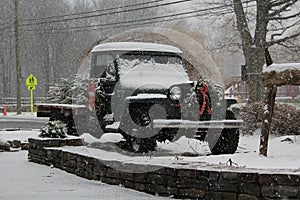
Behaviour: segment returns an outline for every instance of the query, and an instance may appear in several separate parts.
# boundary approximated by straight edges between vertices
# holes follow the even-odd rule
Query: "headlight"
[[[181,89],[180,88],[176,86],[176,87],[171,88],[170,93],[170,98],[173,100],[179,100],[181,96]]]

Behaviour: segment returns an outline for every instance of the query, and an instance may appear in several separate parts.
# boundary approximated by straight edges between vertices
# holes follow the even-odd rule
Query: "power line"
[[[228,6],[220,6],[218,7],[214,7],[192,11],[185,12],[168,15],[152,17],[150,18],[144,18],[136,20],[133,20],[121,22],[108,23],[104,24],[91,25],[76,27],[66,27],[54,29],[42,29],[37,30],[40,32],[43,31],[49,33],[55,33],[52,31],[57,31],[63,33],[62,29],[63,30],[73,30],[78,31],[78,29],[85,29],[99,27],[101,28],[96,28],[97,31],[99,29],[103,30],[106,29],[110,29],[112,25],[113,26],[112,28],[128,26],[130,26],[125,24],[131,24],[129,25],[136,24],[141,25],[159,22],[171,21],[188,18],[202,16],[207,14],[207,11],[211,11],[216,9],[217,8],[224,8]],[[31,32],[35,30],[22,30],[25,31],[29,31]],[[220,11],[224,14],[225,14],[225,11]]]
[[[38,30],[38,34],[40,34],[43,32],[48,34],[69,33],[90,31],[99,30],[105,30],[109,29],[116,28],[126,27],[134,25],[143,25],[155,23],[159,22],[163,22],[179,20],[189,18],[197,17],[207,15],[207,13],[194,13],[194,16],[189,14],[193,14],[194,11],[191,12],[185,13],[186,16],[182,16],[184,13],[179,13],[167,16],[162,16],[150,18],[146,18],[138,20],[122,22],[118,22],[105,24],[92,25],[81,27],[77,27],[67,28],[65,29],[69,31],[61,31],[61,29],[55,29],[53,32],[53,29],[45,29],[41,30],[41,29]],[[23,32],[27,32],[26,35],[37,35],[34,33],[27,33],[30,32],[35,32],[35,30],[22,30]],[[220,14],[227,14],[231,12],[229,11],[219,11],[214,13],[215,14],[219,13]],[[78,30],[73,30],[75,29],[80,29]],[[88,28],[92,28],[93,29],[88,29]],[[99,28],[94,28],[97,27]],[[84,30],[79,30],[82,29]]]
[[[127,12],[135,11],[149,8],[153,8],[163,6],[181,3],[184,3],[192,0],[184,0],[186,1],[180,0],[180,1],[165,3],[163,4],[150,6],[132,9],[126,10],[117,11],[108,13],[104,13],[96,15],[92,15],[65,19],[56,20],[44,22],[31,23],[25,24],[21,24],[21,26],[27,26],[43,24],[48,23],[62,22],[71,20],[88,18],[95,17],[97,17],[107,15],[120,13]],[[99,10],[96,10],[87,12],[75,13],[67,15],[63,15],[46,17],[42,18],[32,19],[30,20],[36,20],[53,18],[57,18],[61,17],[70,16],[81,14],[91,13],[95,12],[106,11],[115,9],[119,9],[121,7],[115,7],[111,8]],[[125,6],[123,8],[127,7],[131,7],[141,5],[149,4],[162,1],[166,1],[164,0],[155,0],[153,1],[141,3],[138,3]],[[230,7],[233,5],[231,4],[223,5],[218,7],[214,7],[211,9],[216,9],[220,7]],[[13,27],[6,27],[4,28],[0,28],[0,32],[2,30],[6,30],[11,28]],[[243,2],[244,3],[248,3],[253,1],[255,0],[250,0]]]
[[[178,0],[180,1],[171,2],[155,5],[143,7],[131,9],[114,11],[113,12],[97,14],[93,15],[83,16],[78,16],[70,18],[64,19],[59,19],[50,21],[46,21],[33,23],[23,23],[19,25],[22,26],[28,26],[45,24],[52,23],[62,22],[74,20],[78,20],[97,17],[108,15],[118,14],[123,13],[129,12],[142,10],[147,9],[155,8],[165,6],[172,5],[189,2],[193,0]],[[155,0],[157,1],[152,1],[154,2],[165,1],[163,0]],[[138,4],[141,5],[143,5],[142,4]],[[129,6],[132,7],[132,6],[133,5]],[[152,3],[151,1],[150,3]],[[142,3],[144,4],[146,3]],[[109,10],[111,10],[110,8]],[[149,5],[149,2],[148,3]]]
[[[233,5],[231,4],[228,5],[216,6],[204,9],[182,13],[175,14],[166,16],[162,16],[150,18],[145,18],[138,20],[134,20],[122,22],[117,22],[105,24],[91,25],[79,27],[65,27],[57,29],[49,29],[39,30],[40,33],[40,31],[44,31],[44,32],[48,31],[53,34],[53,31],[58,31],[63,32],[60,30],[81,29],[88,28],[92,28],[100,26],[105,26],[120,25],[130,23],[140,23],[141,21],[145,21],[162,19],[162,21],[172,21],[170,20],[165,20],[162,18],[168,18],[176,16],[179,16],[201,12],[209,11],[219,9],[230,7]],[[165,4],[149,6],[136,9],[125,10],[121,11],[117,11],[118,13],[125,12],[133,11],[142,9],[146,9],[150,7],[158,7],[164,5],[169,5],[186,2],[192,0],[186,0],[184,1],[180,0],[180,1],[165,3]],[[88,17],[95,17],[93,16],[84,16],[82,17],[77,17],[78,19],[82,19]],[[161,1],[165,1],[163,0],[154,0],[156,1],[147,2],[147,3],[151,3]],[[64,21],[73,20],[73,18],[71,19],[61,19],[61,21]],[[6,29],[13,28],[11,27],[1,28],[0,30],[4,30]],[[245,2],[242,3],[244,3],[252,2],[254,0],[249,0]],[[142,5],[140,4],[133,4],[131,5],[127,5],[131,7],[134,5]],[[23,31],[35,31],[33,30],[29,30],[23,29]],[[100,14],[103,15],[108,15],[112,13],[106,13],[104,14]],[[191,16],[194,17],[199,16],[201,15],[197,15],[195,16]],[[145,23],[149,25],[149,22]],[[36,25],[37,23],[33,24],[31,25]],[[95,11],[89,11],[92,12],[97,12]],[[182,18],[186,18],[188,17],[184,17]],[[146,3],[142,3],[145,4],[147,4]],[[112,9],[114,8],[109,8]],[[65,15],[60,15],[63,16]],[[56,16],[51,16],[54,17]]]
[[[77,20],[89,18],[98,17],[107,15],[118,14],[126,12],[129,12],[141,10],[153,8],[164,6],[171,5],[188,2],[193,0],[180,0],[178,1],[165,3],[157,5],[147,6],[138,8],[123,10],[119,10],[112,12],[102,13],[100,14],[77,17],[70,18],[64,19],[60,19],[49,21],[36,22],[30,23],[25,23],[19,25],[21,26],[28,26],[53,23],[59,22],[63,22],[73,20]],[[57,17],[74,16],[74,15],[90,13],[107,11],[116,9],[120,9],[120,7],[113,7],[113,8],[91,11],[87,12],[77,13],[67,15],[63,15],[47,17],[42,18],[32,19],[30,20],[36,20],[52,18]],[[153,1],[141,3],[132,4],[130,5],[124,6],[124,8],[134,7],[144,5],[160,2],[166,0],[153,0]],[[12,27],[3,27],[5,28],[0,28],[0,31],[8,29]],[[0,24],[0,25],[4,25],[2,24]]]
[[[28,19],[22,22],[30,22],[34,21],[43,20],[41,21],[48,19],[57,18],[68,17],[72,16],[88,14],[98,12],[104,12],[118,9],[119,10],[121,8],[127,8],[139,6],[155,3],[157,3],[166,0],[152,0],[152,1],[140,3],[138,3],[127,5],[120,7],[114,7],[110,8],[102,9],[91,11],[75,13],[67,14],[63,15],[51,16],[38,18],[34,18]],[[0,24],[0,26],[12,24],[12,22],[8,22]],[[0,30],[4,30],[12,27],[6,27],[4,28],[0,28]],[[46,22],[37,22],[36,24],[41,23],[51,23],[48,21]],[[72,19],[65,19],[65,21],[70,20],[74,20]],[[118,11],[119,13],[124,12],[124,10],[122,11]],[[105,13],[104,15],[108,14],[112,14],[110,13]],[[21,24],[24,25],[28,25],[26,24]],[[186,1],[190,1],[192,0],[188,0]],[[144,7],[145,9],[148,7]],[[35,24],[31,24],[34,25],[36,25]],[[55,22],[57,21],[52,21]],[[64,21],[63,19],[62,21]],[[57,22],[59,22],[58,20]]]
[[[103,25],[97,25],[96,24],[97,28],[93,28],[96,26],[88,26],[84,28],[82,27],[73,27],[75,28],[79,28],[82,30],[77,30],[67,29],[70,31],[60,31],[60,30],[53,32],[52,31],[50,32],[47,30],[39,30],[39,33],[41,33],[41,31],[44,31],[44,33],[51,34],[56,34],[71,33],[82,32],[100,30],[107,30],[115,28],[119,28],[133,26],[144,25],[151,24],[159,22],[162,22],[175,21],[190,18],[202,16],[207,15],[206,13],[200,13],[202,14],[197,14],[185,16],[181,16],[174,18],[170,18],[170,17],[158,21],[158,19],[150,19],[144,20],[144,19],[133,22],[121,22],[117,25],[113,24],[108,24],[105,26],[113,26],[111,27],[103,27]],[[214,14],[225,14],[232,13],[229,11],[219,11]],[[36,35],[35,33],[27,33],[29,32],[35,32],[32,30],[25,30],[26,33],[24,34],[29,35]],[[88,28],[92,28],[93,29],[88,29]]]
[[[83,12],[74,13],[62,15],[52,16],[37,18],[30,18],[25,21],[30,21],[43,20],[55,18],[69,17],[71,16],[82,15],[94,13],[104,12],[124,8],[126,8],[140,6],[155,3],[163,1],[166,1],[164,0],[155,0],[146,2],[141,3],[137,3],[128,5],[114,7],[103,9],[96,10]]]
[[[94,29],[88,29],[86,28],[81,30],[63,31],[47,32],[49,31],[43,30],[39,30],[39,34],[43,31],[48,34],[60,34],[69,33],[67,34],[73,33],[90,31],[101,30],[108,30],[114,28],[120,28],[124,27],[135,26],[151,24],[159,22],[163,22],[180,20],[190,18],[202,16],[206,15],[206,13],[200,13],[202,14],[198,14],[187,16],[172,18],[168,17],[167,19],[159,20],[159,21],[151,19],[153,20],[149,21],[149,20],[146,22],[133,22],[135,23],[129,22],[125,22],[116,26],[110,27],[102,27],[94,28],[93,27],[93,26],[88,27],[88,28],[92,28]],[[31,32],[34,30],[27,30],[27,33],[23,33],[26,35],[37,35],[34,33],[28,33],[29,31]],[[219,12],[219,14],[227,14],[231,12],[229,11],[222,11],[224,12]]]

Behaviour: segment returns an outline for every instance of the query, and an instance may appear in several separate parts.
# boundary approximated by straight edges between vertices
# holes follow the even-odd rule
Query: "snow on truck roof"
[[[92,51],[93,52],[115,51],[143,51],[162,52],[166,52],[171,53],[182,54],[183,52],[178,48],[173,46],[161,44],[153,43],[132,42],[131,42],[114,42],[110,43],[106,43],[100,44],[94,47]]]

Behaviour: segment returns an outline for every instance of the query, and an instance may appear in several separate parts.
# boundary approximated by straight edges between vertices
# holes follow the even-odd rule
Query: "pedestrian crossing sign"
[[[32,74],[31,74],[27,77],[26,81],[26,85],[28,88],[28,90],[35,90],[36,86],[37,86],[38,82],[37,78]]]

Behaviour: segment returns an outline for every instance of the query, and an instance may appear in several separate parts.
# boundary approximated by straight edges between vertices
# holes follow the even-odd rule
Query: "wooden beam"
[[[272,121],[273,112],[274,108],[276,95],[277,91],[277,86],[275,85],[271,86],[273,87],[269,87],[266,89],[264,102],[265,102],[263,117],[263,121],[261,134],[260,141],[260,155],[267,156],[268,150],[268,144],[270,132]]]
[[[263,83],[264,87],[271,87],[274,85],[280,86],[287,85],[300,85],[300,71],[296,69],[288,69],[281,72],[272,71],[263,73]]]

